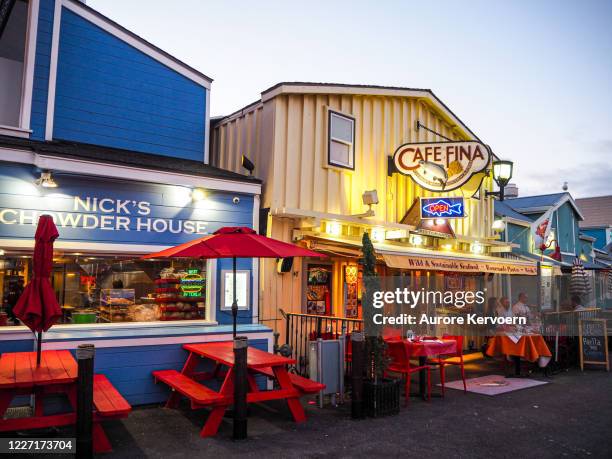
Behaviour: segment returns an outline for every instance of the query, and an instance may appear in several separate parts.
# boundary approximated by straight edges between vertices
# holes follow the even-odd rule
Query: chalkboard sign
[[[585,369],[583,364],[605,365],[607,371],[609,371],[608,347],[606,323],[606,319],[585,319],[579,321],[579,334],[580,360],[581,370]]]

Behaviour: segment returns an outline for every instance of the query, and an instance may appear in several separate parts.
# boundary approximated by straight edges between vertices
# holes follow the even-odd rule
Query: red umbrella
[[[59,234],[55,224],[49,215],[42,215],[39,220],[35,236],[35,244],[33,258],[33,275],[31,281],[25,288],[14,308],[14,314],[18,318],[34,332],[38,333],[37,364],[40,365],[40,357],[42,337],[42,332],[47,330],[61,317],[62,313],[49,279],[52,269],[53,243]]]
[[[145,259],[158,258],[233,258],[233,302],[232,306],[233,322],[233,335],[236,336],[236,325],[238,308],[236,294],[236,258],[277,258],[300,257],[324,257],[325,255],[294,245],[259,235],[252,229],[245,227],[223,227],[212,234],[162,251],[144,256]]]

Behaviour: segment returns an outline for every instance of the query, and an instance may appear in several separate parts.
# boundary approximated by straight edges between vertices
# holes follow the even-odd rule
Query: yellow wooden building
[[[287,241],[301,242],[309,247],[327,253],[327,261],[295,260],[289,272],[281,274],[275,260],[262,261],[260,273],[260,321],[282,332],[279,309],[289,312],[355,317],[359,316],[358,262],[363,231],[368,231],[374,243],[383,270],[407,272],[429,278],[430,273],[458,272],[512,274],[535,274],[534,263],[505,258],[512,247],[498,239],[493,230],[493,198],[485,195],[495,186],[490,175],[490,164],[453,191],[432,191],[421,186],[413,178],[393,171],[392,159],[398,147],[406,143],[452,141],[481,141],[431,90],[357,85],[299,83],[280,83],[264,91],[259,100],[228,116],[213,121],[210,152],[212,165],[246,174],[242,161],[243,154],[254,166],[253,174],[264,181],[261,206],[263,213],[260,221],[268,236]],[[445,231],[429,230],[410,212],[421,197],[463,197],[466,217],[447,220]]]

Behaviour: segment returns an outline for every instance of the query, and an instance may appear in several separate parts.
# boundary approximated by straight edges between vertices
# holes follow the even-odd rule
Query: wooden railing
[[[359,319],[345,318],[330,316],[317,315],[293,313],[286,313],[281,310],[281,312],[286,321],[286,340],[292,350],[292,357],[296,359],[296,369],[297,373],[304,376],[308,376],[308,342],[319,338],[328,339],[336,339],[343,335],[352,333],[354,331],[359,331],[363,329],[363,320]]]

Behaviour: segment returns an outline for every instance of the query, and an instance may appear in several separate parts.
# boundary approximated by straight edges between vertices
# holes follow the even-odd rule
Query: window
[[[59,254],[53,258],[51,284],[63,312],[58,324],[85,324],[98,323],[178,321],[193,320],[214,320],[211,304],[207,299],[209,285],[207,261],[182,259],[170,260],[143,260],[126,257],[109,257],[96,254],[84,255]],[[32,279],[33,269],[32,258],[28,255],[21,255],[17,252],[0,258],[0,327],[20,324],[13,314],[13,309],[25,286]]]
[[[332,166],[354,169],[354,162],[355,152],[354,148],[355,126],[355,119],[349,116],[341,114],[335,111],[329,110],[328,129],[329,134],[328,153],[328,164]]]
[[[20,127],[21,122],[22,100],[24,86],[25,60],[28,29],[28,1],[18,0],[11,6],[11,2],[1,2],[0,13],[0,101],[0,126],[15,127]]]

